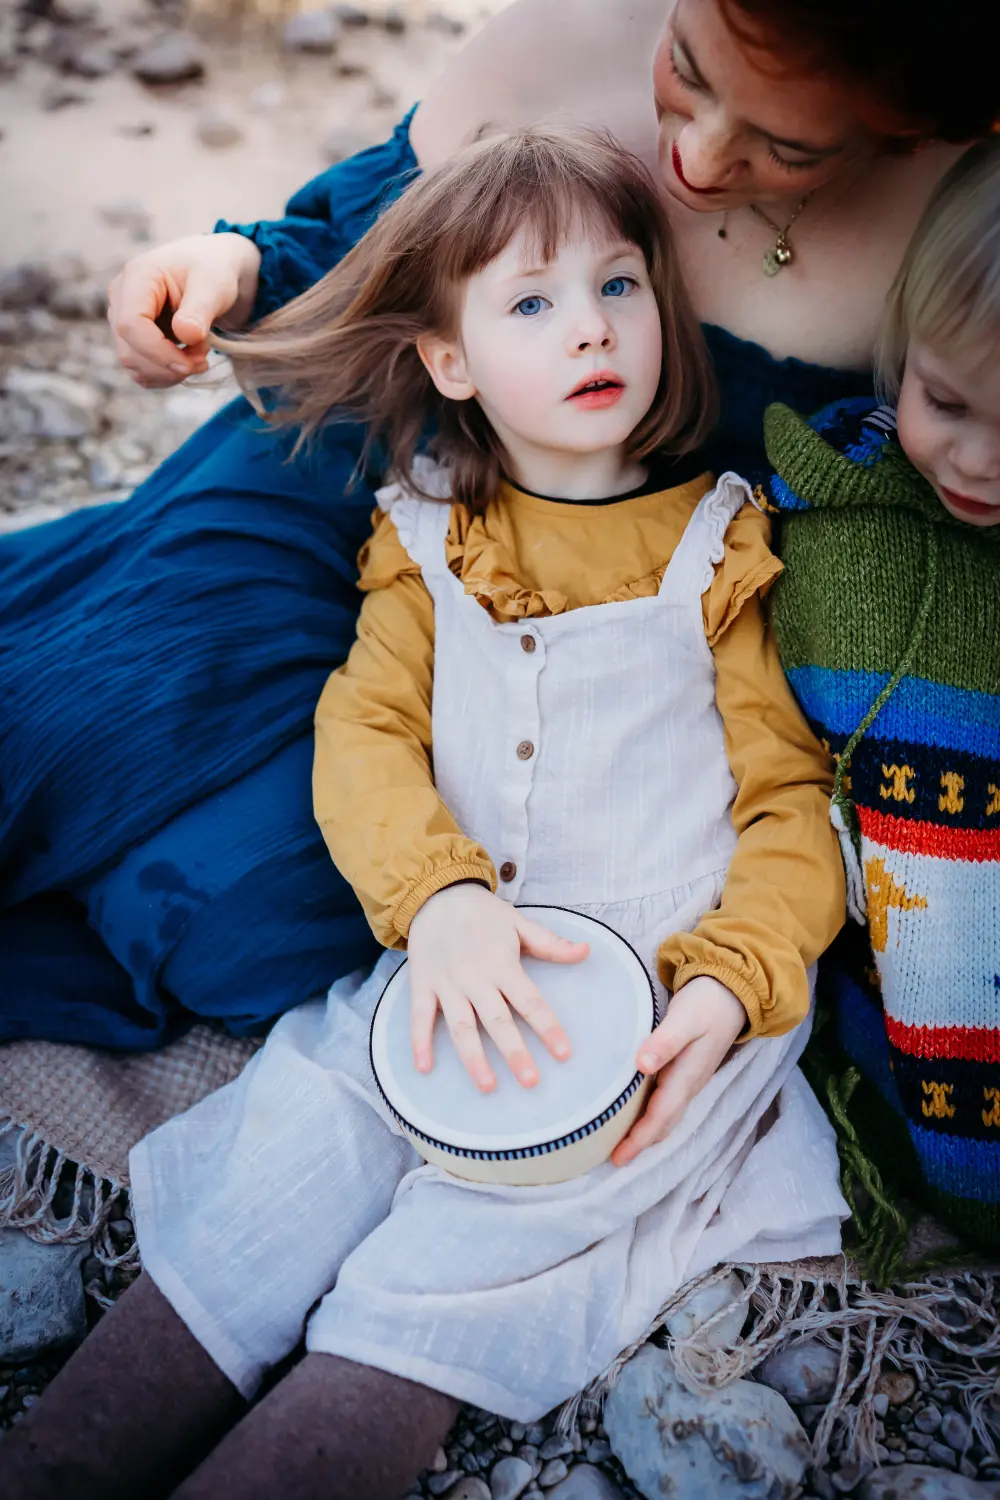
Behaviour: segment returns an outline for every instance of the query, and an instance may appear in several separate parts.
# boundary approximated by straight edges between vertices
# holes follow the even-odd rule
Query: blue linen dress
[[[375,957],[378,950],[352,892],[333,866],[311,812],[312,718],[324,681],[350,650],[358,607],[356,556],[369,531],[376,475],[349,484],[363,444],[358,425],[332,424],[310,452],[290,460],[290,437],[267,430],[241,398],[206,423],[123,504],[91,508],[0,540],[0,1041],[29,1037],[125,1049],[156,1048],[197,1019],[218,1020],[236,1035],[261,1032],[279,1015]],[[293,197],[281,222],[216,226],[248,234],[262,251],[257,317],[309,287],[345,254],[417,170],[406,117],[387,141],[327,170]],[[710,326],[705,330],[722,389],[723,414],[707,459],[713,467],[763,476],[762,411],[776,400],[804,412],[871,389],[870,376],[774,359],[763,349]]]

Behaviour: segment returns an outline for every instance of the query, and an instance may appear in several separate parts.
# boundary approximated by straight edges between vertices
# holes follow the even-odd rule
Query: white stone
[[[286,50],[312,53],[331,54],[337,49],[342,35],[342,23],[332,9],[299,12],[288,19],[282,30],[282,43]]]
[[[532,1480],[534,1472],[532,1465],[521,1459],[513,1456],[508,1456],[499,1460],[490,1473],[489,1484],[492,1500],[518,1500],[524,1490]]]
[[[94,389],[80,381],[56,373],[15,367],[7,372],[5,387],[7,394],[17,397],[31,411],[34,435],[53,440],[69,440],[86,436],[96,430],[100,397]]]
[[[196,133],[199,140],[203,145],[213,148],[224,148],[239,143],[244,138],[244,131],[238,122],[231,116],[216,107],[208,107],[199,113],[196,123]]]
[[[367,148],[373,144],[371,137],[348,127],[334,127],[324,139],[322,149],[324,158],[332,165],[348,158]]]
[[[583,1464],[573,1468],[566,1479],[549,1491],[549,1500],[623,1500],[623,1493],[618,1485],[604,1472],[588,1464]]]
[[[793,1411],[778,1393],[752,1381],[738,1380],[720,1390],[702,1394],[691,1393],[680,1381],[668,1352],[647,1344],[631,1359],[605,1401],[604,1424],[613,1449],[634,1484],[648,1496],[663,1496],[661,1481],[669,1475],[670,1500],[729,1500],[790,1500],[801,1483],[809,1456],[809,1442]]]
[[[490,1489],[484,1481],[477,1476],[464,1476],[455,1486],[446,1492],[446,1500],[492,1500]]]
[[[204,56],[200,43],[191,33],[179,30],[165,33],[138,49],[131,60],[131,70],[141,81],[152,84],[176,83],[202,77],[205,70]]]
[[[718,1321],[699,1335],[698,1343],[709,1350],[730,1346],[739,1338],[747,1316],[747,1303],[741,1299],[744,1290],[742,1280],[732,1271],[723,1280],[698,1290],[672,1311],[666,1321],[667,1330],[675,1339],[684,1340],[691,1338],[713,1314],[732,1303],[738,1303]]]
[[[835,1391],[840,1359],[839,1352],[813,1339],[806,1339],[773,1354],[758,1367],[756,1374],[758,1380],[796,1405],[822,1403],[828,1401]]]
[[[947,1470],[914,1464],[905,1464],[888,1469],[876,1470],[863,1481],[858,1492],[858,1500],[1000,1500],[1000,1484],[974,1480]]]
[[[8,1229],[0,1232],[0,1363],[22,1363],[58,1346],[79,1342],[86,1335],[87,1325],[83,1285],[80,1269],[86,1246],[48,1245],[29,1240],[22,1230]]]

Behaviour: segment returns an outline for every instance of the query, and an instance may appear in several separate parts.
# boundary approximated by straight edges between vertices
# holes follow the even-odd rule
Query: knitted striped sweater
[[[952,519],[895,442],[893,413],[866,398],[834,404],[808,423],[783,406],[771,407],[764,422],[768,454],[776,472],[758,497],[778,511],[784,572],[772,595],[776,637],[789,680],[816,733],[828,743],[839,768],[832,816],[841,829],[853,912],[867,927],[850,924],[826,961],[823,990],[833,1006],[837,1041],[865,1079],[862,1147],[891,1179],[908,1181],[947,1224],[982,1243],[1000,1244],[1000,529],[978,529]]]

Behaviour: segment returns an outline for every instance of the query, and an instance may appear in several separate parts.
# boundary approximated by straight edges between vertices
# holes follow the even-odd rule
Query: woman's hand
[[[255,300],[261,253],[252,241],[233,232],[183,238],[131,258],[110,284],[108,318],[121,364],[139,385],[149,388],[168,387],[207,369],[208,337],[213,324],[240,329],[248,320]],[[168,320],[172,338],[162,331]]]
[[[645,1074],[658,1073],[657,1083],[642,1115],[611,1156],[612,1165],[622,1166],[634,1159],[641,1151],[667,1137],[691,1101],[713,1075],[748,1022],[746,1010],[734,994],[716,979],[701,975],[686,983],[671,999],[666,1017],[639,1050],[637,1065]]]
[[[529,1088],[538,1082],[538,1071],[510,1011],[517,1012],[537,1033],[553,1057],[562,1061],[570,1055],[570,1043],[558,1020],[524,970],[521,960],[522,953],[556,963],[577,963],[586,957],[590,947],[555,935],[475,882],[450,886],[430,897],[411,922],[408,941],[411,997],[411,1034],[414,1063],[422,1073],[433,1068],[433,1026],[440,1007],[460,1058],[478,1088],[485,1093],[496,1087],[496,1079],[487,1059],[479,1032],[480,1023],[491,1037],[521,1084]]]

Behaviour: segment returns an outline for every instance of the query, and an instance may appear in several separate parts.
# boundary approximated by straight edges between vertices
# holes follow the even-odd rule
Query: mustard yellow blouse
[[[746,1036],[783,1033],[804,1019],[809,1001],[806,970],[838,933],[845,911],[844,877],[836,838],[829,821],[831,762],[807,727],[783,676],[762,600],[782,566],[771,552],[769,519],[748,504],[729,526],[723,558],[704,597],[705,630],[716,664],[718,706],[737,792],[732,813],[738,840],[719,908],[706,914],[693,933],[674,935],[661,946],[658,970],[667,989],[676,990],[697,974],[714,976],[739,997],[749,1015]],[[497,875],[486,851],[461,831],[434,789],[431,734],[434,631],[433,601],[388,516],[376,511],[374,535],[362,554],[360,587],[366,592],[354,646],[345,665],[329,678],[317,709],[313,791],[316,816],[335,862],[355,889],[378,940],[388,947],[404,947],[411,919],[431,894],[460,879],[479,879],[496,890]],[[494,619],[509,621],[654,594],[697,503],[712,483],[707,475],[679,487],[596,506],[543,499],[507,486],[481,516],[454,505],[446,544],[449,567]]]

